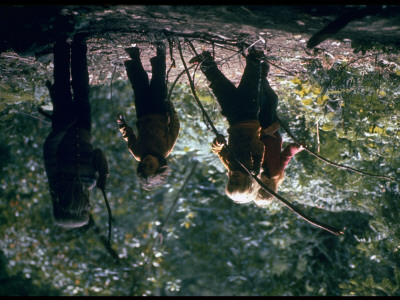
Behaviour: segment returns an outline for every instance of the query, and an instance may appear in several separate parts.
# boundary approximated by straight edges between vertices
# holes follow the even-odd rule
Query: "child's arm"
[[[260,173],[261,165],[264,155],[265,150],[265,146],[264,143],[259,140],[255,141],[257,142],[252,143],[251,150],[252,150],[252,154],[253,166],[252,171],[253,171],[255,175],[258,175]]]
[[[226,148],[224,146],[226,143],[225,139],[223,135],[218,135],[213,141],[211,147],[213,153],[218,155],[219,158],[227,170],[229,170],[229,165],[227,161],[227,156],[228,152]]]
[[[135,155],[134,150],[136,147],[136,143],[137,139],[135,134],[134,134],[133,130],[126,122],[123,115],[121,113],[117,114],[117,122],[118,126],[123,138],[127,143],[128,148],[133,156],[137,159],[137,155]]]
[[[94,168],[97,173],[98,171],[98,177],[96,185],[99,188],[103,190],[105,189],[107,179],[109,176],[109,167],[107,158],[103,151],[99,148],[96,148],[93,152],[93,158]]]
[[[303,150],[304,150],[304,146],[300,144],[296,143],[293,143],[289,145],[282,151],[281,156],[280,162],[282,171],[284,169],[285,169],[288,164],[293,156],[299,152]]]
[[[269,127],[262,129],[261,136],[261,138],[265,136],[270,136],[274,138],[276,138],[277,137],[273,134],[280,128],[280,124],[277,122],[274,123],[269,126]]]

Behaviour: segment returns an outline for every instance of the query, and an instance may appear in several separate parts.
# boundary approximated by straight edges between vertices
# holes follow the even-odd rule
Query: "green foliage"
[[[174,151],[167,160],[172,171],[165,186],[154,192],[141,191],[135,174],[137,163],[129,152],[116,126],[115,112],[123,112],[128,123],[134,127],[136,119],[132,89],[126,81],[113,82],[113,98],[110,100],[110,86],[91,88],[94,146],[100,146],[108,156],[110,171],[107,192],[113,215],[112,250],[103,244],[107,233],[108,216],[100,190],[93,191],[91,197],[93,222],[83,228],[67,230],[54,226],[51,213],[51,204],[42,158],[43,143],[51,129],[49,123],[37,114],[36,106],[51,103],[46,93],[34,101],[15,102],[11,99],[1,111],[0,164],[0,225],[2,257],[0,287],[1,295],[104,295],[229,296],[299,296],[380,295],[399,296],[399,288],[399,190],[398,181],[390,182],[357,174],[328,165],[303,151],[292,159],[286,170],[286,176],[279,193],[314,218],[336,227],[346,227],[345,235],[337,237],[313,226],[299,218],[277,200],[266,210],[250,205],[235,205],[224,193],[226,175],[223,166],[210,150],[213,134],[206,125],[187,85],[179,84],[175,86],[172,97],[181,119],[181,131]],[[279,115],[298,139],[303,140],[314,150],[329,160],[371,173],[389,175],[399,179],[399,108],[398,74],[382,67],[353,68],[351,64],[339,63],[327,71],[317,64],[309,64],[309,78],[293,78],[281,82],[277,92],[280,97]],[[219,132],[226,134],[227,122],[220,116],[218,106],[209,90],[199,90],[198,94]],[[291,139],[281,130],[285,146]],[[196,160],[198,164],[192,176],[187,178]],[[26,92],[35,95],[32,89],[26,88]]]

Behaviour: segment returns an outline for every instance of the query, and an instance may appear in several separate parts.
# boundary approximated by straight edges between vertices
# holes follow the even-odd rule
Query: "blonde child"
[[[205,51],[191,60],[190,63],[201,63],[200,68],[210,83],[210,87],[216,97],[221,109],[221,114],[226,117],[229,124],[228,133],[228,147],[250,172],[256,175],[259,174],[264,150],[264,145],[260,140],[261,125],[258,120],[259,106],[257,97],[259,90],[261,63],[260,57],[264,54],[251,48],[246,58],[246,65],[240,82],[237,88],[225,76],[218,68],[216,63],[209,52]],[[217,154],[224,166],[226,166],[228,179],[225,190],[227,195],[234,201],[238,203],[244,203],[252,201],[254,197],[254,188],[256,183],[253,179],[236,160],[230,151],[224,147],[225,140],[222,134],[214,139],[212,146],[212,151]]]

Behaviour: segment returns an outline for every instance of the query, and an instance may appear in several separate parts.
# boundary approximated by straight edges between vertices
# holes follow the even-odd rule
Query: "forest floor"
[[[388,8],[382,7],[364,17],[353,20],[336,33],[331,35],[315,47],[307,49],[307,42],[313,35],[331,22],[360,7],[333,5],[319,6],[304,6],[284,5],[257,6],[229,5],[219,6],[197,5],[107,5],[97,6],[91,5],[47,6],[3,6],[1,10],[2,28],[8,28],[0,34],[0,66],[2,70],[1,83],[10,85],[10,81],[30,77],[35,71],[37,76],[51,76],[52,68],[51,46],[54,39],[62,30],[69,33],[83,31],[88,34],[89,60],[91,84],[108,84],[111,79],[127,79],[123,64],[128,57],[123,48],[137,44],[141,49],[142,60],[147,72],[151,72],[149,58],[155,55],[154,42],[158,40],[170,41],[173,48],[167,48],[167,65],[168,69],[175,61],[175,67],[170,70],[169,81],[173,81],[184,68],[179,53],[178,42],[181,46],[184,59],[188,68],[190,58],[204,50],[211,50],[223,71],[236,85],[239,81],[244,67],[244,59],[242,54],[253,43],[263,48],[271,65],[270,79],[281,77],[301,76],[306,72],[304,67],[309,61],[317,59],[327,70],[336,62],[368,63],[365,59],[357,60],[373,46],[379,45],[389,51],[397,51],[400,44],[400,15],[398,6]],[[374,63],[375,56],[371,55],[368,59],[370,63]],[[60,26],[60,19],[64,20],[65,24]],[[394,62],[397,58],[388,58]],[[205,83],[201,80],[195,84]],[[184,75],[181,80],[186,80]]]

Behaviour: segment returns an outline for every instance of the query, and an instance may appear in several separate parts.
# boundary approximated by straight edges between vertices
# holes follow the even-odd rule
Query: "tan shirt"
[[[258,120],[248,120],[236,124],[228,128],[228,146],[231,151],[233,151],[243,164],[249,171],[253,171],[257,174],[259,173],[265,149],[264,145],[260,140],[261,127]],[[229,152],[221,145],[217,145],[214,139],[212,146],[212,151],[217,154],[223,164],[228,171],[240,170],[241,166],[237,163]]]

